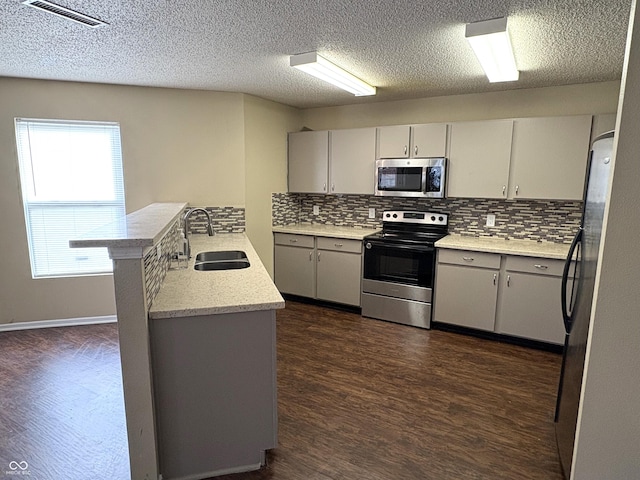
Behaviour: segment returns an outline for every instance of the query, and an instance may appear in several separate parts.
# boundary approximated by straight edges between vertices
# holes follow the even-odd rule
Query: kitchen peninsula
[[[275,309],[284,308],[284,302],[245,234],[191,235],[193,257],[200,251],[240,250],[246,253],[250,266],[244,269],[215,271],[196,271],[192,259],[184,269],[169,270],[170,258],[177,248],[180,217],[187,205],[183,203],[155,203],[121,219],[118,234],[95,231],[83,239],[70,241],[71,247],[107,247],[114,264],[114,276],[130,459],[131,477],[137,479],[206,478],[216,475],[259,468],[264,461],[264,451],[277,445],[276,363],[275,348]]]

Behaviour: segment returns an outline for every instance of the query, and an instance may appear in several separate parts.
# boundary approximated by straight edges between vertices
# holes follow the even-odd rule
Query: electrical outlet
[[[368,218],[371,219],[375,219],[376,215],[376,213],[375,208],[369,208]]]
[[[315,215],[319,215],[320,211],[320,207],[318,205],[314,205],[313,208],[313,214]]]
[[[493,214],[488,214],[486,220],[486,226],[490,227],[494,227],[495,225],[495,215]]]

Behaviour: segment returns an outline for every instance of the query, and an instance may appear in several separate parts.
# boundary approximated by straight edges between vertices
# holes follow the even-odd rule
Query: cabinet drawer
[[[323,250],[328,250],[341,251],[353,253],[362,253],[362,241],[358,240],[348,239],[335,238],[331,237],[317,237],[317,248]]]
[[[445,249],[439,249],[438,254],[438,262],[459,265],[500,269],[500,255],[496,254],[481,252],[461,250]]]
[[[558,276],[562,275],[565,262],[562,260],[533,257],[513,256],[506,256],[506,270],[510,271]]]
[[[293,234],[275,233],[274,236],[274,243],[278,245],[286,245],[303,247],[310,248],[314,248],[314,238],[313,236]]]

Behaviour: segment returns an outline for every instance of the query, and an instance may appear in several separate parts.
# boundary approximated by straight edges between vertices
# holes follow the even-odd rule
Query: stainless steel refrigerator
[[[595,282],[596,271],[599,259],[599,250],[612,161],[613,139],[613,132],[608,132],[596,138],[593,143],[587,172],[581,225],[572,243],[565,265],[562,286],[562,306],[566,332],[561,375],[555,415],[555,426],[558,449],[563,470],[566,478],[570,476],[579,404]]]

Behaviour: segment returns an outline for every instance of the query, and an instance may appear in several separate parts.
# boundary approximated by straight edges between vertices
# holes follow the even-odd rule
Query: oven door
[[[399,244],[380,240],[365,240],[363,279],[396,283],[432,289],[434,276],[435,250],[433,246]]]

